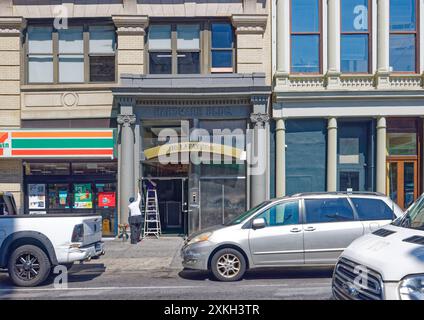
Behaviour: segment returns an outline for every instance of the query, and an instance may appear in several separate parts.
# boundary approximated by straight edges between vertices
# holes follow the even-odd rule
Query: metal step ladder
[[[146,197],[144,209],[145,216],[144,223],[144,229],[143,238],[150,236],[156,236],[158,239],[161,234],[161,225],[159,212],[158,203],[157,193],[156,189],[148,189],[146,193]]]

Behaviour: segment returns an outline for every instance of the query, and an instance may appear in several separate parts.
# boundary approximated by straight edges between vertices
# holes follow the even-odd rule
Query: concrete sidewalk
[[[183,245],[183,239],[180,237],[164,237],[157,239],[151,238],[144,239],[137,244],[133,245],[128,241],[116,240],[105,241],[105,248],[106,254],[98,259],[94,259],[88,262],[81,264],[76,264],[71,271],[77,271],[83,269],[87,270],[88,265],[90,269],[99,268],[103,268],[105,272],[140,271],[156,270],[161,271],[182,270],[180,254],[180,250]]]

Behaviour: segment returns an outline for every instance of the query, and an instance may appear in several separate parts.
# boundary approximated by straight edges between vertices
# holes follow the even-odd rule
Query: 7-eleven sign
[[[0,131],[0,157],[3,156],[10,157],[11,153],[10,136],[9,138],[10,134],[9,132]]]

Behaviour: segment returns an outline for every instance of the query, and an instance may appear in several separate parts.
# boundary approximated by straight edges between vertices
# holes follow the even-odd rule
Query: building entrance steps
[[[130,242],[122,242],[122,240],[115,240],[105,241],[105,248],[106,254],[98,259],[94,259],[81,265],[77,264],[71,270],[86,269],[88,265],[94,268],[98,266],[102,268],[107,272],[133,271],[156,270],[161,271],[182,269],[180,254],[180,250],[183,245],[184,240],[180,237],[171,237],[163,236],[159,239],[151,238],[147,238],[136,244],[130,244]]]

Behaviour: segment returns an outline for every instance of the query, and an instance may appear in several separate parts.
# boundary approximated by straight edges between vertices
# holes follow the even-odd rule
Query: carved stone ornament
[[[143,15],[133,15],[135,16],[127,15],[113,15],[112,19],[117,29],[117,35],[126,34],[137,34],[144,35],[149,21],[147,16]]]
[[[129,115],[119,114],[117,118],[117,123],[121,125],[128,125],[128,126],[132,125],[136,123],[136,116],[133,114]]]
[[[26,24],[26,20],[25,20],[21,17],[0,17],[0,34],[3,36],[13,36],[20,35],[21,31],[25,28]]]
[[[268,114],[264,113],[252,113],[250,117],[251,122],[256,124],[262,126],[270,120],[270,116]]]

